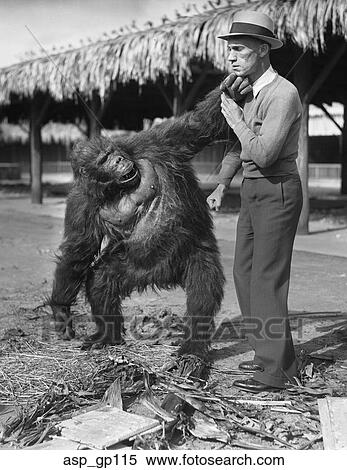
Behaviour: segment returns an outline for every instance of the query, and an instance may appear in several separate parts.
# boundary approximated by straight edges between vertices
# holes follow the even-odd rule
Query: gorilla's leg
[[[91,306],[92,317],[96,325],[96,332],[85,339],[81,349],[89,349],[95,344],[100,346],[108,344],[110,345],[123,344],[122,333],[124,333],[123,320],[121,309],[121,301],[117,281],[115,280],[116,274],[108,271],[107,266],[104,265],[97,269],[91,272],[86,281],[86,290],[87,298]]]
[[[57,333],[61,334],[62,338],[67,340],[74,338],[75,334],[72,324],[72,319],[70,307],[75,301],[83,281],[85,268],[82,263],[74,262],[66,252],[59,260],[55,272],[52,293],[49,301],[53,314],[55,322],[55,328]]]
[[[52,309],[55,322],[56,331],[61,334],[63,339],[72,339],[75,335],[72,325],[72,318],[70,310],[70,306],[75,302],[77,296],[93,258],[93,247],[90,242],[85,242],[79,235],[69,234],[60,246],[61,254],[57,260],[57,264],[54,276],[53,287],[51,297],[47,300]]]
[[[214,327],[214,317],[220,307],[223,296],[224,277],[217,250],[212,242],[211,246],[207,246],[191,255],[189,258],[184,281],[184,286],[187,296],[186,327],[185,339],[179,351],[179,355],[186,354],[194,354],[202,358],[206,359]]]

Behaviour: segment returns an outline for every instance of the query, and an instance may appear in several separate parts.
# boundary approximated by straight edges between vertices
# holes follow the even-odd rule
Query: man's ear
[[[270,48],[269,44],[263,43],[259,46],[259,54],[261,57],[265,57],[270,52]]]

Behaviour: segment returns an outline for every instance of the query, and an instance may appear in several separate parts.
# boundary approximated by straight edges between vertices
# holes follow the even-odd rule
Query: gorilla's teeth
[[[136,168],[132,168],[132,170],[127,174],[123,176],[121,181],[122,183],[126,183],[134,179],[138,174],[138,170]]]

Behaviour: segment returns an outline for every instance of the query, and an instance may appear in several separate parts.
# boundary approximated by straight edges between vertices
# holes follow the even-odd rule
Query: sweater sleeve
[[[218,175],[218,183],[223,185],[229,186],[231,181],[241,167],[242,166],[242,162],[240,158],[241,148],[240,142],[238,140],[228,151],[224,157],[222,163],[221,169]]]
[[[291,88],[285,95],[272,95],[265,111],[265,116],[259,131],[259,135],[256,135],[246,124],[243,120],[238,122],[234,127],[234,131],[241,143],[242,151],[240,157],[242,161],[253,161],[259,168],[265,168],[272,165],[277,159],[286,139],[291,126],[301,115],[301,106],[300,99],[296,90]]]

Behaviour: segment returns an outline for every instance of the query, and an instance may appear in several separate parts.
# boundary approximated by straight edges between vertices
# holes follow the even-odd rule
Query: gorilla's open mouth
[[[135,165],[133,165],[131,169],[126,173],[120,176],[120,183],[127,184],[125,183],[129,183],[133,181],[139,177],[139,172]]]

